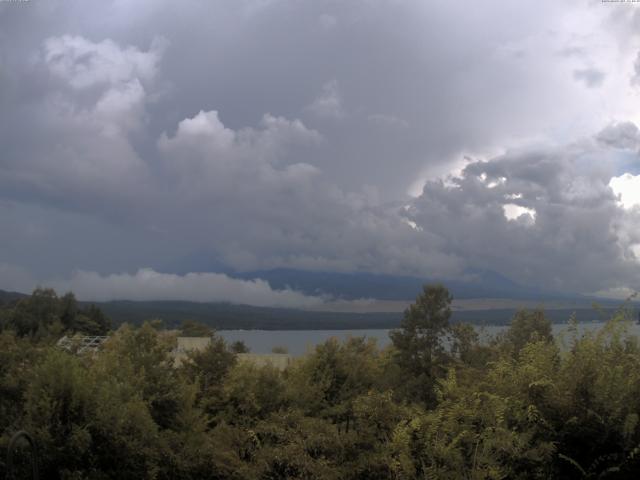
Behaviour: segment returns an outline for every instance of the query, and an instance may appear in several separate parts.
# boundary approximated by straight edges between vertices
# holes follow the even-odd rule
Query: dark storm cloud
[[[563,291],[597,291],[604,285],[640,285],[640,272],[633,248],[640,243],[640,233],[636,226],[640,218],[638,209],[627,210],[620,207],[609,183],[612,176],[611,167],[604,162],[611,154],[592,142],[587,140],[571,145],[510,152],[485,162],[479,161],[469,164],[459,177],[450,178],[448,183],[430,182],[425,185],[423,195],[413,203],[407,214],[417,225],[438,231],[445,239],[450,253],[472,259],[477,267],[490,268],[500,265],[502,274],[531,285],[546,285]],[[516,205],[525,215],[509,220],[505,214],[505,205]],[[532,217],[523,212],[533,212]]]
[[[111,39],[124,47],[147,51],[154,38],[163,37],[169,43],[163,54],[157,88],[158,100],[148,105],[148,135],[156,136],[199,111],[217,110],[232,129],[249,125],[266,113],[287,118],[300,118],[312,128],[323,128],[332,139],[315,153],[307,153],[307,159],[350,190],[386,182],[381,196],[392,200],[405,193],[416,172],[447,163],[463,149],[472,150],[545,127],[558,94],[569,100],[577,95],[570,82],[560,82],[541,69],[550,48],[537,30],[559,9],[551,2],[543,2],[535,8],[525,9],[500,2],[489,2],[480,9],[444,4],[434,8],[414,2],[250,2],[169,2],[105,2],[86,7],[84,3],[60,3],[52,0],[45,5],[4,11],[11,21],[6,35],[24,51],[9,55],[20,69],[20,59],[34,54],[46,37],[76,34],[95,42]],[[373,114],[399,117],[411,128],[382,130],[366,119]],[[403,160],[394,163],[394,176],[388,176],[389,157],[398,154]],[[542,39],[538,45],[527,44],[539,35]],[[554,111],[552,117],[562,117],[566,111]],[[330,119],[343,120],[331,125]]]
[[[637,151],[640,150],[640,131],[634,123],[628,121],[612,124],[606,127],[597,135],[596,139],[606,145],[617,148]]]
[[[585,36],[596,24],[615,21],[626,26],[634,19],[599,17],[580,2],[540,2],[516,6],[506,2],[485,2],[482,7],[402,1],[306,2],[279,1],[163,2],[50,2],[0,3],[0,140],[4,149],[0,161],[0,219],[13,228],[0,233],[0,272],[21,282],[64,277],[76,270],[111,292],[118,281],[143,288],[145,267],[181,266],[182,258],[212,259],[214,264],[241,270],[280,267],[342,271],[362,271],[455,277],[474,267],[490,268],[536,286],[552,278],[557,288],[593,291],[636,281],[634,212],[619,205],[608,181],[637,153],[637,128],[631,122],[612,124],[584,146],[573,141],[600,129],[605,119],[629,113],[626,93],[606,89],[628,80],[634,71],[617,72],[618,54],[631,59],[625,48],[602,50],[598,46],[611,40],[606,30]],[[170,296],[165,284],[206,292],[209,285],[261,293],[218,277],[163,277],[158,273],[156,295]],[[460,177],[450,176],[453,187],[434,179],[464,166],[463,155],[491,160],[470,162]],[[602,256],[571,274],[578,257],[598,250]],[[559,146],[546,149],[519,146],[544,143],[548,136]],[[600,88],[575,88],[575,79]],[[413,201],[408,190],[424,192]],[[300,305],[308,299],[285,297]],[[609,95],[603,111],[602,93]]]

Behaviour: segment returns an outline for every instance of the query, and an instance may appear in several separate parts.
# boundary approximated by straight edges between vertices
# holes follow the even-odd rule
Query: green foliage
[[[291,368],[289,374],[290,396],[293,402],[312,415],[330,419],[334,423],[348,431],[353,417],[353,402],[356,397],[376,387],[381,379],[382,369],[381,358],[374,341],[355,336],[342,344],[333,338],[317,346],[314,352],[301,362]]]
[[[405,312],[400,329],[391,332],[390,336],[396,351],[395,360],[403,373],[402,382],[398,387],[406,397],[419,400],[428,405],[433,405],[435,400],[434,388],[436,380],[443,376],[448,356],[443,345],[443,336],[450,332],[449,320],[451,315],[450,305],[453,297],[443,285],[425,285],[423,292]]]
[[[82,310],[80,310],[71,324],[70,330],[80,332],[89,335],[106,335],[111,327],[111,322],[103,313],[99,308],[92,304]]]
[[[192,320],[183,320],[180,331],[180,335],[184,337],[209,337],[213,335],[212,329],[206,325]]]
[[[238,354],[239,353],[249,353],[250,349],[249,348],[245,343],[244,341],[240,340],[233,342],[230,347],[231,351]]]
[[[104,335],[111,329],[111,322],[98,307],[92,304],[84,308],[80,307],[74,295],[70,292],[59,298],[53,289],[36,288],[31,295],[11,304],[0,306],[0,327],[14,331],[21,337],[29,336],[38,339],[57,339],[65,333],[79,333],[87,335]]]
[[[271,366],[257,367],[247,362],[243,362],[234,366],[225,380],[223,390],[222,407],[217,416],[218,420],[223,420],[227,423],[235,425],[252,426],[257,422],[266,418],[271,414],[287,407],[288,403],[285,397],[286,385],[280,372]]]
[[[513,355],[517,355],[525,345],[530,342],[539,340],[549,342],[553,341],[551,326],[551,322],[546,317],[544,311],[538,309],[533,311],[523,310],[517,311],[508,330],[502,336],[498,338],[498,342],[502,343],[503,348],[509,350]]]
[[[43,479],[194,479],[239,480],[294,479],[339,480],[637,478],[640,467],[640,346],[622,312],[599,331],[579,335],[575,328],[557,343],[542,311],[517,313],[508,331],[491,341],[481,342],[473,328],[462,324],[448,325],[451,297],[443,286],[428,287],[407,312],[401,330],[393,332],[393,345],[381,351],[372,340],[356,337],[344,341],[328,340],[284,370],[252,363],[214,334],[206,349],[190,353],[178,366],[174,361],[175,337],[150,322],[136,328],[125,325],[113,333],[100,352],[93,355],[75,355],[56,348],[51,341],[54,330],[76,330],[83,314],[100,324],[100,314],[79,307],[71,294],[58,298],[54,292],[44,290],[8,306],[9,325],[0,336],[0,447],[5,447],[12,432],[25,427],[37,438]]]
[[[5,432],[4,436],[0,437],[0,449],[6,448],[9,439],[7,432],[20,430],[20,423],[23,413],[23,397],[33,369],[40,363],[46,351],[43,347],[36,345],[24,338],[17,337],[13,331],[0,332],[0,432]],[[4,461],[4,457],[0,457],[0,462]]]
[[[27,427],[35,436],[41,453],[40,458],[44,478],[116,478],[153,478],[155,458],[157,454],[153,440],[157,435],[157,428],[139,391],[134,385],[119,382],[114,378],[105,375],[99,365],[84,366],[80,359],[63,352],[51,351],[34,370],[25,394],[24,416]]]
[[[225,377],[236,361],[235,354],[228,349],[226,344],[222,338],[214,335],[205,350],[188,352],[187,358],[181,365],[182,372],[188,381],[198,386],[198,400],[202,408],[209,414],[214,414],[220,405]]]

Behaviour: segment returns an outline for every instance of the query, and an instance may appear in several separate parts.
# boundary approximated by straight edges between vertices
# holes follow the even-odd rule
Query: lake
[[[376,339],[378,347],[385,347],[390,343],[389,334],[390,329],[366,329],[362,330],[279,330],[223,330],[216,332],[228,342],[242,340],[250,349],[251,353],[271,353],[273,347],[280,346],[286,347],[291,355],[302,355],[316,346],[333,337],[343,340],[349,337],[364,337]],[[490,326],[476,327],[482,338],[488,338],[507,328],[506,326]],[[589,323],[581,323],[577,326],[579,332],[598,329],[603,326],[604,322],[591,322]],[[559,323],[552,326],[554,336],[558,337],[561,333],[567,331],[569,324],[565,323]],[[640,336],[640,325],[633,323],[630,328],[632,333]]]

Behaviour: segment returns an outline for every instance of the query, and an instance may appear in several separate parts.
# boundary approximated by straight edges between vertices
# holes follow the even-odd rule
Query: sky
[[[465,2],[390,0],[218,0],[214,1],[118,0],[3,0],[0,5],[0,289],[28,291],[40,284],[76,292],[81,299],[180,299],[305,307],[327,299],[290,290],[274,290],[266,281],[232,278],[232,273],[284,268],[329,272],[363,272],[458,280],[479,269],[496,272],[522,285],[575,293],[623,296],[640,286],[640,3],[589,0],[541,0]]]

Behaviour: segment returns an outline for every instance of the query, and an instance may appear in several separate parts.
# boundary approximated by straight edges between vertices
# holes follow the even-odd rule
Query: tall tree
[[[71,292],[69,292],[60,298],[59,302],[60,316],[60,320],[64,326],[65,330],[74,330],[75,328],[76,318],[78,314],[78,308],[77,301],[75,295]]]
[[[553,341],[552,328],[551,323],[542,309],[538,309],[531,311],[523,309],[516,312],[509,328],[503,335],[498,338],[498,343],[502,345],[503,350],[508,350],[511,354],[516,355],[530,342],[542,341],[549,342]]]
[[[445,364],[448,357],[443,344],[443,336],[451,331],[449,321],[451,313],[452,294],[441,284],[423,286],[423,291],[417,298],[415,302],[406,309],[399,330],[394,330],[389,334],[396,350],[396,362],[404,374],[402,379],[401,388],[411,398],[422,401],[429,406],[434,406],[435,396],[434,388],[436,379],[443,376],[445,372]]]

